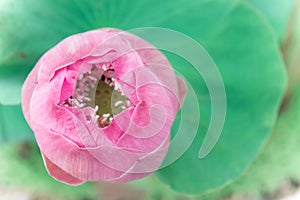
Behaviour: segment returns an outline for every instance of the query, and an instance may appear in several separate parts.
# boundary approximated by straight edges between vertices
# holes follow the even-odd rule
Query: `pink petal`
[[[100,146],[112,146],[113,144],[109,137],[108,137],[104,134],[103,130],[98,127],[97,122],[93,123],[92,121],[94,120],[96,121],[98,119],[90,119],[92,123],[87,123],[86,116],[87,115],[89,116],[96,111],[93,109],[89,107],[81,108],[81,112],[77,112],[73,117],[74,124],[73,131],[78,133],[80,140],[84,147],[89,148],[94,148]],[[115,135],[116,134],[110,131],[109,136]]]
[[[64,77],[66,73],[66,69],[62,69],[56,76],[56,78],[51,81],[51,84],[44,83],[36,87],[32,95],[30,103],[30,116],[31,120],[40,125],[47,127],[52,130],[63,135],[71,140],[79,146],[83,146],[78,135],[74,130],[74,120],[73,122],[74,114],[67,108],[62,106],[56,105],[59,103],[61,96],[61,91],[59,90],[62,86],[64,81]]]
[[[91,154],[98,160],[102,163],[118,171],[122,171],[130,176],[131,173],[137,174],[137,173],[141,175],[144,174],[152,173],[158,169],[162,162],[165,156],[168,149],[169,137],[165,137],[161,144],[156,147],[153,151],[145,152],[139,152],[134,150],[114,147],[110,146],[104,146],[94,149],[90,149]],[[114,155],[119,159],[112,159],[111,156]]]
[[[163,128],[167,121],[167,115],[166,111],[163,106],[158,105],[154,105],[150,107],[144,102],[142,102],[135,106],[133,113],[132,111],[132,115],[126,112],[122,113],[122,117],[115,117],[114,124],[118,125],[118,126],[124,133],[132,136],[138,138],[148,138],[154,136],[160,132]],[[125,117],[125,113],[129,115]],[[135,147],[130,147],[133,148]]]
[[[78,179],[67,173],[60,168],[52,162],[46,157],[43,155],[42,155],[46,168],[49,174],[57,180],[74,186],[79,185],[83,183],[85,182],[83,181]]]
[[[52,78],[56,70],[72,64],[79,60],[84,58],[91,54],[92,51],[104,41],[111,37],[113,37],[117,31],[114,29],[100,29],[98,30],[90,31],[83,33],[74,35],[67,38],[62,41],[53,48],[48,51],[44,55],[40,60],[41,67],[40,67],[38,75],[39,81],[47,81]],[[104,52],[107,53],[107,51]]]
[[[179,89],[179,94],[180,106],[182,105],[185,97],[187,93],[187,86],[185,82],[182,78],[178,77],[176,77],[177,81],[178,91]],[[178,109],[180,108],[179,106]]]
[[[30,103],[33,92],[38,83],[38,73],[40,66],[40,62],[38,62],[26,79],[23,85],[22,90],[22,108],[24,116],[27,122],[30,124],[31,120],[30,111]]]

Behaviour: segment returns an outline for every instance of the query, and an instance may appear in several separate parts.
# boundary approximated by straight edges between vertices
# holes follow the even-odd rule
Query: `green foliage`
[[[85,184],[81,186],[76,187],[68,186],[62,183],[56,181],[48,175],[43,165],[43,162],[39,152],[35,144],[27,143],[22,144],[8,144],[1,146],[0,151],[0,157],[2,161],[0,163],[0,184],[1,188],[8,189],[12,187],[24,190],[29,190],[36,194],[48,194],[53,195],[53,197],[61,199],[71,200],[78,199],[90,198],[96,196],[96,190],[91,183]]]
[[[208,195],[206,199],[212,199],[217,196],[219,197],[230,193],[253,194],[259,195],[263,193],[271,192],[281,186],[283,182],[292,181],[296,180],[300,177],[299,168],[300,160],[297,153],[299,148],[300,138],[299,132],[300,128],[299,124],[300,114],[299,110],[300,100],[299,67],[299,44],[300,16],[299,12],[300,6],[300,1],[294,1],[298,3],[293,9],[293,13],[291,13],[291,23],[288,31],[289,41],[283,44],[284,56],[288,66],[289,78],[289,89],[283,102],[280,114],[275,126],[269,139],[262,151],[250,167],[242,177],[232,184],[219,191]]]
[[[284,181],[297,179],[300,175],[299,169],[300,161],[299,155],[295,152],[299,152],[300,136],[299,134],[300,130],[300,126],[298,120],[300,117],[300,86],[299,83],[297,87],[294,91],[294,94],[286,101],[284,109],[278,119],[271,136],[262,151],[244,175],[235,182],[229,185],[223,189],[214,193],[207,195],[205,199],[215,199],[212,197],[223,196],[230,193],[252,194],[252,195],[264,193],[277,189]]]
[[[268,135],[275,122],[278,108],[283,94],[285,79],[285,74],[276,39],[263,18],[255,13],[246,4],[236,1],[231,4],[220,1],[215,6],[214,2],[202,2],[199,6],[189,10],[190,15],[198,10],[206,10],[214,6],[219,9],[217,13],[222,18],[214,18],[216,14],[211,12],[202,12],[201,17],[193,16],[197,23],[206,29],[203,34],[200,30],[195,34],[192,30],[192,25],[186,26],[184,31],[205,46],[220,70],[225,85],[227,100],[227,112],[225,124],[221,137],[214,149],[208,156],[201,160],[198,159],[198,153],[210,119],[210,102],[209,95],[202,80],[188,72],[189,66],[182,66],[185,62],[180,62],[182,71],[176,67],[176,62],[172,62],[173,66],[192,82],[199,99],[201,121],[197,137],[186,153],[172,165],[158,172],[158,177],[177,191],[188,193],[200,193],[227,184],[240,176],[247,166],[255,157]],[[211,36],[206,39],[205,35]],[[182,24],[183,20],[178,22]]]
[[[21,87],[29,71],[28,69],[14,67],[12,66],[2,66],[4,67],[0,67],[0,92],[1,90],[0,97],[0,105],[15,105],[20,104],[21,94]]]
[[[31,130],[27,124],[24,118],[22,112],[21,107],[20,105],[6,106],[0,104],[0,145],[4,142],[18,141],[27,140],[32,140],[33,138],[33,134]]]
[[[288,22],[291,18],[291,12],[293,8],[295,1],[296,0],[275,0],[271,1],[267,0],[245,0],[248,2],[256,8],[257,8],[259,12],[266,17],[266,18],[270,23],[274,30],[277,36],[279,41],[282,41],[287,33],[286,31],[288,27]]]

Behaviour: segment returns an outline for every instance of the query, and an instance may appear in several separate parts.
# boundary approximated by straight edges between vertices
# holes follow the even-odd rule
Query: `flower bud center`
[[[98,117],[99,115],[98,122],[100,126],[100,127],[104,127],[108,125],[109,125],[112,120],[114,115],[118,114],[122,111],[129,107],[130,102],[129,101],[124,94],[120,91],[116,90],[116,83],[114,82],[114,78],[110,78],[105,76],[105,72],[99,81],[97,85],[95,96],[95,103],[98,107],[97,112]],[[111,70],[110,70],[112,74],[115,71]]]
[[[86,116],[87,122],[96,121],[101,128],[105,127],[109,125],[113,119],[114,115],[118,114],[130,106],[130,102],[127,98],[122,91],[119,83],[115,79],[116,75],[114,69],[103,64],[102,67],[98,67],[94,64],[89,72],[83,73],[78,75],[76,83],[76,87],[73,95],[62,103],[60,103],[64,106],[76,108],[92,107],[95,108],[95,112],[93,116]]]

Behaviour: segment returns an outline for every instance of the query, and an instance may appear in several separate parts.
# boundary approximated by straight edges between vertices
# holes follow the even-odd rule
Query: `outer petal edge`
[[[85,181],[80,180],[69,174],[60,168],[51,161],[45,156],[42,154],[43,159],[46,169],[50,176],[51,176],[56,180],[65,183],[69,185],[76,186],[83,184]]]

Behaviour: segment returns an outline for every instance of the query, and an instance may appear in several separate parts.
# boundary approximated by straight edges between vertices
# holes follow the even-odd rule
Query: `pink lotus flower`
[[[87,181],[94,181],[125,182],[146,176],[158,169],[166,154],[169,143],[171,126],[185,94],[186,90],[184,82],[176,77],[167,59],[156,49],[145,41],[131,34],[115,29],[100,29],[71,36],[62,41],[43,55],[25,81],[22,91],[22,105],[25,118],[33,130],[49,174],[58,180],[73,185],[77,185]]]

